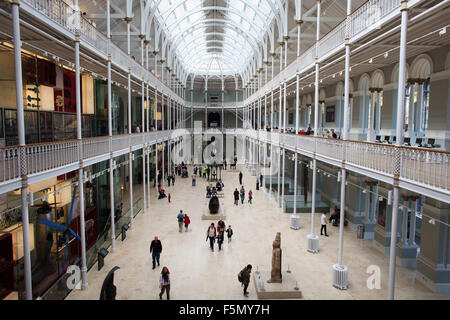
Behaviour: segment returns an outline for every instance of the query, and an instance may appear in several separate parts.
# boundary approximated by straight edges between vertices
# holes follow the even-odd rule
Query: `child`
[[[217,236],[219,251],[221,250],[221,247],[224,240],[224,235],[222,230],[220,231],[219,231]]]
[[[231,226],[230,224],[227,230],[226,229],[227,234],[228,242],[231,242],[231,238],[233,234],[233,229],[232,231]]]
[[[170,204],[171,200],[171,195],[169,192],[168,197],[168,201]]]
[[[248,194],[248,198],[250,199],[248,201],[251,205],[252,203],[252,191],[250,190]]]

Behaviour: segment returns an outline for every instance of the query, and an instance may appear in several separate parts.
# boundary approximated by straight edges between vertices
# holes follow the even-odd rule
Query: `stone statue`
[[[209,208],[210,214],[217,214],[219,210],[220,205],[219,200],[217,196],[212,196],[209,203]]]
[[[281,233],[277,232],[275,239],[273,243],[272,260],[272,264],[271,277],[269,281],[267,282],[272,283],[281,283],[282,281],[281,266],[282,257],[281,242]]]

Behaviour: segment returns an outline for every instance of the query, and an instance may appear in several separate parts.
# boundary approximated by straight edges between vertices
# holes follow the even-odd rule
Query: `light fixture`
[[[335,78],[336,76],[336,74],[333,74],[332,77]]]
[[[337,182],[340,182],[341,180],[341,173],[339,170],[337,178]]]
[[[385,54],[384,52],[384,58],[388,58],[389,54],[387,51]]]
[[[342,71],[338,74],[341,76],[342,76]]]
[[[389,190],[388,193],[388,205],[392,205],[392,190]]]
[[[435,218],[434,220],[433,218],[429,220],[429,222],[430,224],[435,225]]]
[[[372,64],[373,62],[373,58],[369,59],[369,64]]]
[[[383,197],[381,195],[378,200],[380,201],[378,202],[382,202],[383,201]]]
[[[362,193],[366,194],[367,192],[367,190],[365,189],[363,189]]]
[[[439,32],[439,36],[444,36],[442,35],[446,34],[446,27],[445,27]]]

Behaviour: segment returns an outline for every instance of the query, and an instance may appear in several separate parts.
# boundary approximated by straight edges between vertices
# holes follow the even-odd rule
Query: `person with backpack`
[[[238,204],[239,198],[239,192],[236,187],[235,190],[233,194],[234,196],[234,203],[237,207]]]
[[[232,231],[231,226],[230,224],[227,230],[226,229],[227,235],[228,243],[232,241],[231,240],[233,233],[233,229]]]
[[[182,210],[180,210],[180,212],[177,216],[178,223],[179,227],[179,231],[181,234],[183,225],[184,219],[184,215]]]
[[[209,237],[210,243],[210,247],[213,252],[214,250],[214,245],[215,239],[217,235],[215,225],[214,227],[214,223],[211,223],[210,227],[207,229],[206,236],[206,241],[207,241]]]
[[[248,194],[248,201],[251,205],[252,203],[252,196],[253,194],[251,190],[250,190]]]
[[[188,232],[188,227],[190,223],[190,219],[188,215],[186,214],[185,213],[184,217],[185,231]]]
[[[160,263],[160,254],[162,251],[162,246],[161,242],[156,235],[151,243],[150,248],[150,252],[152,255],[152,265],[153,265],[152,269],[155,269],[155,259],[158,264],[159,267]]]
[[[252,269],[252,265],[250,264],[249,263],[246,267],[239,272],[238,277],[239,282],[241,282],[243,287],[244,287],[243,291],[245,291],[243,293],[245,297],[248,297],[249,292],[248,294],[247,290],[250,280],[250,274]]]

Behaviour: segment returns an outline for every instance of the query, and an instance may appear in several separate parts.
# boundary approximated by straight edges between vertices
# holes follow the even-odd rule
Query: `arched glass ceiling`
[[[244,70],[264,36],[274,16],[273,8],[277,9],[277,0],[153,0],[153,4],[158,6],[155,16],[158,22],[163,28],[172,45],[178,58],[187,72],[205,76],[222,75],[234,75]]]

